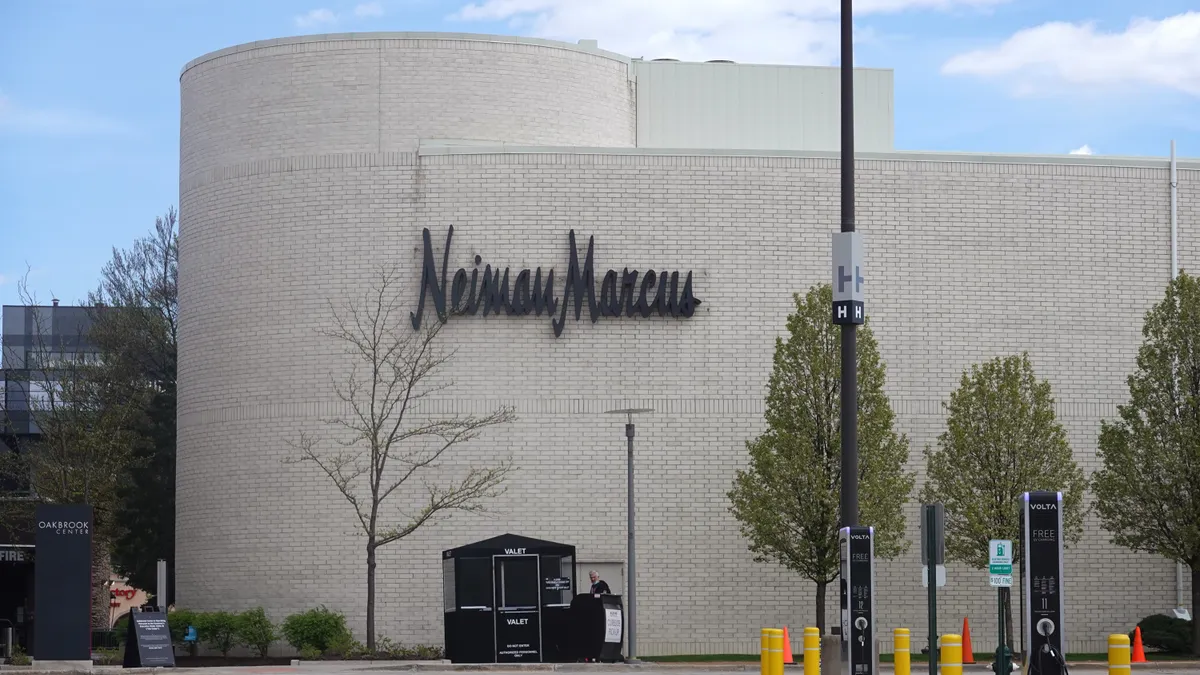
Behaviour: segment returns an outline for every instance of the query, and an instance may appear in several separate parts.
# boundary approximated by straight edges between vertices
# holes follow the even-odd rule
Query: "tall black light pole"
[[[858,526],[858,503],[856,327],[866,319],[863,297],[862,243],[855,229],[853,71],[852,0],[841,0],[841,53],[840,57],[841,91],[841,232],[834,236],[833,255],[833,321],[842,326],[841,343],[841,382],[840,393],[841,415],[841,526]]]

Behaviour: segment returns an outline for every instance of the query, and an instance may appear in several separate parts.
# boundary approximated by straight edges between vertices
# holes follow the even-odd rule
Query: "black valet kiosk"
[[[560,662],[571,660],[568,631],[570,606],[575,594],[576,547],[512,534],[506,534],[443,552],[444,621],[446,656],[453,663],[507,663]]]

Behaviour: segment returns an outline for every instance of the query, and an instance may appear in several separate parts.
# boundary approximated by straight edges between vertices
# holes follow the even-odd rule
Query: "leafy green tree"
[[[1137,370],[1128,377],[1129,403],[1118,407],[1118,420],[1102,422],[1098,452],[1104,467],[1093,476],[1097,512],[1115,544],[1135,550],[1157,554],[1191,567],[1193,652],[1200,657],[1200,620],[1194,616],[1200,607],[1200,279],[1181,272],[1167,287],[1164,299],[1147,312],[1142,330],[1144,340],[1137,357]]]
[[[88,297],[94,315],[88,338],[101,351],[104,376],[121,384],[122,396],[137,408],[128,430],[132,433],[128,463],[117,489],[116,529],[111,550],[114,567],[136,587],[153,590],[156,586],[158,558],[168,561],[168,605],[174,602],[175,475],[178,284],[177,216],[173,208],[156,220],[154,230],[125,250],[114,249],[111,259],[102,270],[100,286]]]
[[[811,288],[805,296],[794,295],[795,311],[787,319],[787,336],[776,339],[773,371],[769,379],[766,406],[767,431],[748,443],[749,466],[737,472],[729,497],[733,513],[756,561],[778,563],[817,584],[815,622],[824,634],[826,589],[840,574],[838,536],[841,477],[840,428],[840,329],[831,322],[832,289],[828,284]],[[884,391],[885,372],[872,331],[866,324],[858,332],[859,475],[860,523],[876,527],[875,552],[880,558],[893,558],[907,549],[902,508],[912,492],[915,477],[903,471],[908,458],[908,438],[893,431],[894,414]]]
[[[928,479],[920,495],[924,503],[942,502],[945,507],[945,550],[947,559],[981,569],[988,565],[988,544],[991,539],[1019,540],[1022,494],[1027,491],[1062,491],[1064,503],[1063,524],[1066,544],[1077,543],[1082,535],[1086,479],[1074,459],[1065,431],[1056,419],[1050,382],[1037,380],[1027,352],[974,365],[962,375],[959,386],[944,406],[948,413],[946,430],[937,438],[937,449],[924,448]],[[1007,634],[1012,637],[1011,607],[1005,602]],[[1014,550],[1014,567],[1020,566],[1020,547]]]

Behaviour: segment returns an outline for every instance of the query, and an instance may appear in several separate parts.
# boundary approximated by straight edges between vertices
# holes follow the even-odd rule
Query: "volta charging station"
[[[1024,590],[1023,643],[1024,647],[1023,672],[1027,675],[1067,675],[1063,537],[1063,497],[1061,492],[1032,491],[1023,493],[1021,500],[1021,574]],[[840,574],[840,650],[841,672],[847,675],[877,675],[879,667],[874,548],[874,527],[854,526],[839,529]],[[1010,675],[1014,670],[1004,631],[1003,613],[1008,589],[1012,584],[1012,541],[993,540],[991,548],[992,559],[1008,557],[1010,564],[990,565],[990,584],[998,588],[999,626],[998,647],[991,669],[998,675]],[[929,570],[936,571],[943,561],[943,541],[941,505],[926,505],[922,525],[922,547]],[[937,656],[936,588],[945,584],[943,575],[934,573],[932,583],[927,582],[931,598],[929,654]],[[938,658],[930,658],[930,674],[938,673]]]

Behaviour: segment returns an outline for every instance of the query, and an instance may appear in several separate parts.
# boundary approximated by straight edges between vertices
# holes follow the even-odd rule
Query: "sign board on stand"
[[[124,668],[139,667],[175,667],[174,651],[166,615],[162,612],[142,612],[134,611],[129,614],[130,620],[123,664]]]
[[[1013,587],[1013,549],[1011,540],[989,540],[989,582],[992,587]]]

